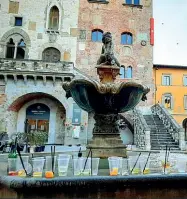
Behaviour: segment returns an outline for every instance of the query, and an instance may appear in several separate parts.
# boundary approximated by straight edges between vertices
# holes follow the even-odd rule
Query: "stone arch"
[[[54,100],[59,103],[63,105],[64,108],[67,112],[68,105],[65,101],[60,99],[56,96],[50,94],[39,92],[34,92],[32,93],[23,94],[21,95],[16,97],[16,99],[11,101],[9,107],[8,105],[8,110],[11,111],[18,112],[24,104],[28,103],[28,102],[33,100],[35,99],[48,98],[54,101]]]
[[[24,124],[26,117],[26,112],[27,108],[37,103],[40,103],[45,105],[49,108],[50,112],[49,123],[49,131],[48,142],[51,143],[55,143],[56,129],[56,125],[57,116],[56,118],[57,108],[57,103],[51,99],[49,98],[42,98],[38,99],[34,99],[25,103],[20,109],[18,112],[17,123],[17,132],[23,132],[25,127],[25,122]]]
[[[1,39],[0,42],[4,44],[4,46],[2,50],[1,57],[5,57],[6,55],[7,48],[6,46],[9,38],[12,38],[17,40],[21,38],[25,41],[24,42],[26,45],[24,56],[24,58],[28,59],[29,57],[29,48],[31,45],[31,41],[29,35],[23,30],[19,28],[14,28],[10,30],[5,33],[4,34]]]
[[[42,54],[42,60],[48,62],[56,62],[60,61],[61,55],[60,51],[56,48],[51,47],[44,49],[44,50]]]
[[[61,61],[62,59],[63,50],[61,46],[62,45],[60,45],[56,43],[47,43],[43,45],[39,50],[39,60],[42,60],[42,55],[44,50],[48,48],[55,48],[60,51],[61,56],[60,59]]]
[[[29,35],[23,30],[19,28],[14,28],[10,30],[5,33],[4,34],[1,39],[1,42],[6,42],[9,37],[15,34],[17,34],[21,35],[24,39],[25,43],[29,46],[31,45],[31,41]]]

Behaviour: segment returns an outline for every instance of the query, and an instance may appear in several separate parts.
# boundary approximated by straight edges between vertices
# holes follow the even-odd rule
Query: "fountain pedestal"
[[[126,147],[123,143],[120,137],[119,127],[118,125],[119,115],[117,114],[105,114],[107,115],[99,114],[95,114],[94,117],[96,123],[95,124],[93,131],[93,136],[92,141],[88,144],[87,148],[92,150],[92,153],[93,157],[107,158],[108,157],[113,156],[117,156],[126,157]]]
[[[93,131],[93,136],[92,141],[88,144],[87,148],[92,150],[92,153],[93,157],[107,158],[113,156],[127,157],[126,156],[126,147],[123,143],[120,137],[120,133],[118,124],[119,116],[118,114],[113,113],[99,114],[95,113],[94,117],[95,121],[95,123]],[[115,66],[107,65],[101,65],[95,68],[97,68],[97,73],[99,76],[100,82],[103,84],[107,84],[109,85],[114,84],[117,75],[119,75],[119,71],[120,71],[119,67]],[[112,101],[111,104],[108,103],[109,108],[111,106],[112,108]]]

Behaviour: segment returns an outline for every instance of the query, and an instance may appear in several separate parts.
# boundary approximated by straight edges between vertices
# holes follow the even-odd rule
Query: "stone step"
[[[177,147],[178,147],[178,144],[173,142],[171,143],[169,142],[168,144],[167,142],[163,143],[158,142],[154,143],[151,142],[151,146],[153,147],[156,146],[154,147],[159,146],[166,146],[167,145],[169,147],[174,147],[172,146]]]
[[[157,121],[155,120],[159,121],[163,121],[159,118],[151,117],[145,117],[144,115],[145,120],[149,121],[150,119],[150,121],[154,120]]]
[[[166,129],[157,129],[153,128],[155,129],[151,128],[151,130],[150,128],[151,132],[155,133],[156,132],[168,132],[168,130]]]
[[[144,117],[149,118],[159,118],[158,115],[144,115]]]
[[[151,128],[152,127],[156,127],[154,126],[162,128],[166,128],[163,124],[159,125],[155,124],[150,124],[152,125],[147,125]]]
[[[166,139],[168,140],[164,139],[151,139],[151,143],[158,143],[156,142],[163,143],[172,143],[170,142],[174,143],[176,142],[172,139]]]
[[[159,147],[151,147],[151,150],[165,150],[165,148]],[[177,150],[175,151],[181,150],[177,147],[172,147],[171,146],[170,151],[174,151]]]
[[[150,140],[152,141],[150,142],[166,142],[164,143],[174,142],[175,144],[175,141],[171,138],[166,139],[158,138],[159,139],[154,138]]]
[[[148,126],[149,125],[156,125],[154,124],[159,125],[163,125],[163,126],[165,125],[161,122],[146,122]]]
[[[176,145],[172,144],[158,144],[154,145],[151,144],[151,147],[159,147],[166,148],[166,145],[168,146],[167,147],[172,148],[175,147],[173,148],[178,148],[178,147],[177,143]]]
[[[153,136],[172,136],[167,132],[151,132],[150,135]]]

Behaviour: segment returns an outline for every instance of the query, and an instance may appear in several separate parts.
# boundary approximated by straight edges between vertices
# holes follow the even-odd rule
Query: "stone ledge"
[[[123,3],[122,5],[124,6],[133,7],[141,8],[142,10],[143,6],[143,5],[130,4]]]
[[[40,189],[51,188],[63,192],[66,188],[71,187],[71,188],[75,187],[86,188],[91,187],[95,189],[99,189],[104,188],[110,189],[112,186],[114,191],[121,187],[126,188],[136,187],[139,188],[148,188],[146,189],[153,188],[168,188],[187,187],[187,174],[172,174],[168,175],[156,174],[154,175],[142,175],[120,176],[88,176],[74,177],[76,176],[68,177],[58,177],[50,179],[42,178],[25,178],[8,176],[4,176],[0,178],[0,182],[7,187],[13,189],[17,191],[21,191],[25,192],[29,189]]]
[[[100,0],[88,0],[89,3],[97,3],[104,4],[108,4],[110,2],[107,0],[106,1]]]

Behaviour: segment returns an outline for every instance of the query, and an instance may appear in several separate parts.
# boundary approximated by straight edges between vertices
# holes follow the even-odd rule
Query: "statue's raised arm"
[[[102,43],[103,41],[102,52],[99,59],[98,58],[97,65],[105,64],[103,65],[118,65],[116,66],[120,67],[120,64],[117,59],[114,55],[114,46],[112,40],[112,36],[110,32],[107,32],[103,34]]]

